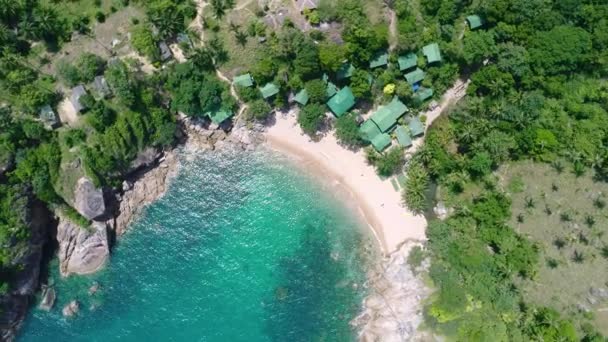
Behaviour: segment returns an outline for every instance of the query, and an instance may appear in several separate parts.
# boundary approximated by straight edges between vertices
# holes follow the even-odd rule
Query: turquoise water
[[[74,276],[60,280],[54,261],[52,278],[58,291],[58,301],[50,314],[34,308],[26,321],[19,341],[347,341],[355,339],[348,322],[359,312],[364,294],[365,268],[370,252],[364,247],[370,240],[359,222],[330,191],[331,187],[314,181],[284,159],[269,152],[260,151],[255,153],[231,152],[201,154],[194,161],[183,158],[183,167],[165,196],[147,208],[142,216],[118,242],[107,268],[92,276]],[[61,308],[73,298],[82,304],[78,317],[66,319],[61,316]],[[92,296],[87,292],[94,281],[101,285],[100,291]]]

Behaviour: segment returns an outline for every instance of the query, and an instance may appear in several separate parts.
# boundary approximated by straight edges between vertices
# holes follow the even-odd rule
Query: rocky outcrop
[[[78,180],[75,192],[74,208],[82,215],[88,219],[93,220],[105,214],[106,209],[105,202],[102,190],[95,187],[91,180],[85,177],[83,177]]]
[[[53,287],[43,287],[42,292],[42,299],[39,305],[40,310],[50,311],[54,305],[56,297],[56,293]]]
[[[88,274],[93,273],[104,265],[109,256],[109,244],[106,224],[97,222],[93,223],[87,230],[64,218],[61,218],[57,228],[58,256],[60,264],[60,272],[64,277],[72,273],[79,274]]]
[[[80,304],[75,300],[73,300],[65,306],[64,307],[62,311],[63,316],[66,317],[71,317],[78,313],[80,308]]]
[[[365,342],[370,341],[394,342],[424,340],[422,333],[417,331],[418,326],[423,322],[422,300],[430,294],[429,290],[411,268],[407,261],[410,250],[420,243],[408,242],[403,245],[378,267],[370,277],[370,295],[365,299],[363,312],[350,323],[359,331],[359,340]]]

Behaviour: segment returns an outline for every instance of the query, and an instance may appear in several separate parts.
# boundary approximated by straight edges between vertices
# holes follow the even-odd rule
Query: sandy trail
[[[67,95],[58,105],[57,109],[61,122],[71,127],[75,127],[79,120],[79,116]]]

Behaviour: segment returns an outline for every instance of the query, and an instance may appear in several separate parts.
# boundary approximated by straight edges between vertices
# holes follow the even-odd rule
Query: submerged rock
[[[94,282],[92,286],[90,287],[88,293],[90,294],[88,295],[93,295],[98,292],[100,287],[99,283],[95,282]]]
[[[71,317],[78,313],[80,308],[78,301],[74,300],[73,300],[65,306],[64,307],[62,311],[63,316],[66,317]]]
[[[57,228],[57,239],[59,246],[58,255],[60,263],[60,272],[64,277],[72,273],[81,274],[88,274],[93,273],[103,266],[109,256],[109,246],[106,223],[94,222],[88,229],[83,228],[65,218],[61,218]]]
[[[53,287],[45,287],[42,291],[42,299],[39,305],[39,308],[46,311],[50,311],[54,305],[56,298],[56,293]]]
[[[83,177],[78,180],[75,192],[75,196],[74,207],[78,212],[89,220],[93,220],[103,215],[106,209],[104,198],[102,190],[96,188],[92,181],[85,177]]]

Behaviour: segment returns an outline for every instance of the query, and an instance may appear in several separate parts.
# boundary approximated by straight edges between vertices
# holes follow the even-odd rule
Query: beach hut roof
[[[334,114],[338,117],[342,116],[344,114],[351,108],[355,105],[355,98],[349,86],[343,88],[334,96],[327,102],[327,104]]]
[[[376,136],[377,135],[382,133],[375,123],[371,120],[366,120],[359,128],[359,133],[362,138],[367,141],[371,142]]]
[[[416,137],[424,134],[424,126],[418,117],[414,117],[409,123],[408,125],[410,132],[412,136]]]
[[[59,123],[56,113],[53,110],[50,105],[46,105],[42,107],[41,106],[39,113],[39,118],[45,125],[46,126],[51,129],[56,127],[60,124]]]
[[[429,64],[437,62],[441,62],[442,59],[440,51],[439,46],[437,43],[433,43],[423,47],[423,53],[427,59],[427,61]]]
[[[375,54],[374,56],[370,62],[370,68],[375,68],[383,66],[386,66],[388,63],[388,53],[385,51]]]
[[[470,15],[466,17],[466,20],[471,30],[477,29],[483,25],[483,21],[481,17],[479,15],[473,14],[475,15]]]
[[[71,102],[76,112],[80,112],[81,110],[85,109],[85,106],[80,102],[80,98],[85,95],[87,94],[86,90],[83,85],[79,85],[71,89],[70,103]]]
[[[417,66],[417,56],[413,52],[409,52],[408,54],[401,56],[398,57],[398,62],[400,70],[403,71]]]
[[[261,88],[260,87],[260,91],[264,99],[267,99],[275,95],[279,92],[279,87],[272,83],[268,83]]]
[[[161,53],[160,56],[162,61],[165,61],[171,58],[172,57],[172,53],[168,46],[165,42],[160,42],[158,45],[159,48]]]
[[[307,104],[309,100],[309,96],[306,89],[302,89],[295,95],[294,100],[296,102],[302,105],[306,105]]]
[[[397,97],[394,97],[392,101],[388,104],[384,106],[380,106],[376,112],[372,115],[370,119],[375,123],[382,132],[386,132],[392,128],[396,124],[398,119],[409,110]]]
[[[105,98],[111,94],[111,92],[106,80],[104,76],[97,76],[94,78],[94,82],[93,84],[95,88],[99,95],[103,98]]]
[[[385,133],[382,133],[377,135],[372,139],[371,143],[375,149],[379,152],[381,152],[391,145],[391,139],[389,135]]]
[[[406,74],[405,73],[405,78],[410,85],[413,85],[420,82],[424,79],[425,75],[425,73],[422,69],[418,68],[416,68],[416,69]]]
[[[253,78],[252,77],[248,72],[247,74],[245,74],[234,77],[233,82],[233,84],[243,87],[249,87],[253,86],[254,82]]]
[[[213,112],[208,112],[207,115],[211,120],[214,123],[219,125],[225,121],[229,118],[233,116],[233,112],[221,109],[220,110]]]
[[[420,102],[423,102],[428,99],[432,97],[434,93],[433,89],[427,88],[420,88],[414,95],[414,99]]]
[[[412,142],[411,137],[408,131],[405,127],[406,126],[398,126],[395,130],[396,137],[399,144],[404,147],[408,147],[412,145]]]
[[[191,41],[187,33],[181,32],[182,33],[178,33],[176,37],[176,41],[179,43],[185,43],[189,45],[191,45]]]
[[[345,79],[351,77],[355,69],[353,65],[350,63],[344,63],[338,70],[336,74],[336,78],[339,80]]]
[[[335,95],[338,91],[338,89],[336,85],[331,82],[329,82],[327,83],[326,94],[327,98],[330,98]]]

